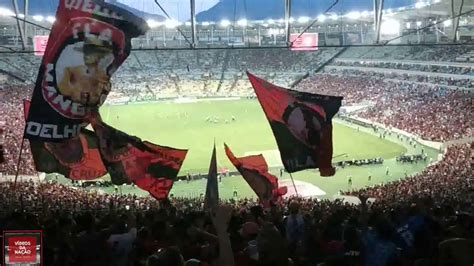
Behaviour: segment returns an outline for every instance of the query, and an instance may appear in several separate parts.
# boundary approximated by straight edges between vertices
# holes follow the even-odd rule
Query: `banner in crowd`
[[[218,173],[217,172],[217,166],[216,153],[215,142],[214,144],[213,151],[211,157],[210,165],[208,174],[207,178],[206,195],[205,193],[204,208],[207,209],[211,209],[217,207],[219,202],[219,196],[217,178]]]
[[[315,168],[319,168],[321,176],[331,176],[335,174],[335,170],[331,162],[333,153],[332,136],[332,118],[338,111],[341,105],[342,97],[331,96],[315,94],[286,89],[274,85],[247,72],[248,77],[253,87],[258,99],[269,122],[276,140],[280,153],[282,161],[287,172],[291,173],[306,169]]]
[[[93,180],[105,175],[107,171],[101,159],[97,136],[91,131],[83,128],[78,136],[59,142],[44,142],[40,140],[30,140],[30,146],[34,161],[36,170],[47,173],[59,173],[72,180]],[[28,115],[31,105],[30,101],[23,100],[25,120]]]
[[[36,35],[35,34],[33,41],[34,45],[34,55],[37,56],[43,56],[45,52],[47,46],[48,40],[48,36]]]
[[[319,34],[317,33],[306,33],[308,32],[304,33],[300,36],[300,33],[292,33],[290,36],[291,47],[289,48],[293,51],[313,51],[318,50]]]
[[[147,191],[154,197],[159,200],[167,198],[187,154],[187,150],[176,149],[170,147],[160,146],[129,135],[114,128],[104,123],[98,114],[91,118],[91,124],[99,140],[99,147],[102,159],[114,184],[134,183],[140,188]]]
[[[39,140],[30,140],[30,146],[35,164],[36,170],[47,173],[59,173],[72,180],[93,180],[109,174],[112,183],[117,185],[133,183],[142,189],[147,191],[154,197],[160,200],[166,198],[170,191],[187,154],[187,150],[182,150],[153,144],[122,132],[109,126],[103,122],[98,114],[90,117],[86,120],[92,122],[94,132],[83,128],[78,136],[58,142],[46,142]],[[24,101],[25,118],[28,114],[29,101]]]
[[[266,203],[271,201],[276,202],[280,198],[287,193],[287,187],[278,187],[278,179],[273,175],[268,172],[268,166],[262,154],[236,158],[226,143],[225,145],[225,153],[229,159],[259,198],[261,202]]]
[[[31,109],[28,116],[25,129],[25,138],[47,141],[58,141],[78,136],[85,125],[84,121],[89,108],[95,109],[104,102],[111,88],[110,79],[112,75],[129,55],[131,48],[131,39],[145,33],[148,28],[146,22],[142,19],[125,10],[98,0],[80,1],[60,0],[55,22],[51,31],[36,81],[31,103]]]

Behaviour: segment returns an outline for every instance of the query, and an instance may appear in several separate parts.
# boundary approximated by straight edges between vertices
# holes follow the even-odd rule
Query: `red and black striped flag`
[[[257,195],[261,202],[266,203],[271,201],[275,202],[282,196],[287,193],[287,187],[278,187],[278,179],[273,175],[269,173],[267,164],[262,154],[236,158],[226,143],[225,145],[225,153],[229,159]]]
[[[307,93],[287,89],[274,85],[247,72],[248,77],[270,124],[276,140],[285,169],[290,173],[311,168],[319,168],[321,176],[331,176],[335,174],[335,170],[331,162],[333,153],[332,136],[332,118],[338,111],[341,105],[342,97],[331,96]]]
[[[154,197],[159,200],[167,198],[187,154],[187,150],[177,149],[169,147],[161,146],[145,141],[120,131],[102,122],[98,114],[91,121],[94,131],[98,137],[101,156],[113,183],[115,184],[134,183],[140,188],[147,191]]]

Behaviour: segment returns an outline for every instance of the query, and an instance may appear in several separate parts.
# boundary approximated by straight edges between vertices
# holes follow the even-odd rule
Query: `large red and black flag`
[[[321,176],[331,176],[335,174],[335,170],[331,162],[333,153],[332,138],[332,118],[338,111],[341,105],[342,97],[331,96],[307,93],[283,88],[272,84],[247,72],[248,77],[270,124],[278,146],[285,169],[290,173],[311,168],[319,168]]]
[[[101,157],[114,184],[134,183],[140,188],[147,191],[154,197],[159,200],[167,198],[187,154],[187,150],[177,149],[169,147],[161,146],[142,140],[137,137],[129,135],[106,124],[97,115],[91,119],[91,123],[99,141],[98,141]]]
[[[24,134],[26,138],[51,142],[64,140],[79,136],[82,128],[88,125],[84,121],[90,108],[95,109],[103,103],[110,90],[110,79],[112,75],[129,55],[131,48],[131,39],[145,33],[148,28],[145,21],[126,10],[99,0],[78,1],[60,0],[55,22],[52,27],[47,46],[41,63],[32,98],[30,111],[27,120]]]
[[[93,180],[105,175],[107,171],[101,159],[97,136],[91,131],[86,129],[82,129],[79,135],[59,142],[46,142],[34,139],[30,140],[30,145],[35,165],[36,170],[47,173],[59,173],[72,180]],[[25,120],[28,115],[30,108],[30,101],[23,100]]]
[[[207,183],[204,204],[204,208],[207,209],[211,209],[217,207],[219,202],[219,196],[217,178],[218,173],[217,172],[217,164],[216,153],[215,142],[214,144],[213,151],[211,157],[209,170],[207,178]]]
[[[282,196],[287,193],[287,187],[278,187],[278,179],[273,175],[268,172],[268,166],[262,154],[236,158],[226,143],[225,145],[225,153],[229,159],[257,195],[261,202],[266,203],[271,201],[275,202]]]

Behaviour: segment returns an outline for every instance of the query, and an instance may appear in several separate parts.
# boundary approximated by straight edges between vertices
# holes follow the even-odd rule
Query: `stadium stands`
[[[395,80],[387,81],[380,76],[366,74],[342,72],[337,75],[316,75],[305,80],[297,86],[301,90],[324,94],[344,96],[346,104],[369,104],[371,108],[361,111],[357,115],[377,122],[413,133],[420,136],[424,139],[438,141],[446,141],[472,135],[472,118],[474,114],[472,108],[472,93],[444,88],[444,87],[405,82]]]
[[[226,265],[314,265],[321,263],[332,265],[400,265],[404,263],[419,265],[469,265],[474,257],[468,251],[472,246],[472,184],[472,172],[469,168],[469,159],[472,155],[472,148],[468,145],[450,147],[441,162],[412,177],[386,185],[368,188],[351,193],[359,196],[362,204],[357,206],[335,201],[296,198],[283,201],[273,206],[266,212],[252,200],[228,201],[226,207],[220,207],[214,216],[197,210],[202,204],[202,198],[186,199],[176,198],[160,203],[149,198],[140,198],[130,195],[120,195],[98,194],[55,183],[22,182],[15,188],[13,182],[0,182],[0,229],[20,229],[41,228],[45,232],[43,252],[45,265],[185,265],[183,260],[210,263],[223,259],[235,262]],[[369,196],[378,198],[376,202],[368,206],[366,200]],[[458,241],[456,250],[451,249],[451,244]],[[178,260],[173,263],[165,263],[170,260]]]
[[[8,86],[0,85],[0,117],[5,120],[5,126],[3,135],[3,146],[5,163],[0,164],[0,173],[7,174],[16,174],[16,167],[21,145],[21,137],[23,134],[24,124],[24,120],[22,108],[22,100],[30,97],[32,91],[30,86]],[[32,158],[27,141],[26,139],[22,156],[23,163],[20,167],[20,174],[34,175],[36,173],[34,169]]]
[[[406,46],[384,47],[351,47],[341,54],[340,58],[363,59],[372,59],[395,60],[408,60],[431,61],[435,61],[454,62],[457,58],[468,54],[472,51],[473,47],[472,45],[465,45],[461,46]]]
[[[347,105],[367,104],[371,106],[356,114],[357,116],[414,133],[427,140],[444,141],[472,136],[472,92],[468,91],[474,87],[473,68],[465,64],[446,61],[431,62],[433,58],[418,55],[421,50],[414,48],[393,47],[385,49],[377,48],[373,51],[362,48],[349,48],[323,68],[323,74],[311,75],[298,84],[297,89],[305,91],[344,96]],[[313,52],[295,52],[279,49],[235,50],[164,51],[134,51],[113,79],[113,89],[107,100],[125,99],[129,101],[147,101],[180,96],[204,97],[215,96],[236,96],[245,97],[252,96],[253,92],[244,71],[249,70],[276,84],[287,87],[327,62],[341,50],[337,49],[323,49]],[[29,98],[40,58],[25,54],[14,54],[1,57],[0,68],[26,80],[28,85],[23,85],[18,79],[8,78],[8,85],[3,84],[0,90],[2,105],[0,112],[7,118],[7,125],[16,125],[6,129],[4,147],[7,163],[0,166],[0,172],[10,174],[15,172],[14,165],[19,149],[19,137],[22,131],[21,99]],[[439,54],[438,60],[449,60],[469,50],[473,46],[457,47],[432,47],[424,49],[424,54]],[[24,154],[27,160],[20,172],[30,174],[34,173],[28,150]],[[356,58],[366,58],[361,49],[374,57],[383,51],[383,59],[362,61]],[[224,59],[228,59],[224,75],[221,75]],[[428,58],[430,62],[415,61]],[[414,72],[408,74],[402,71]]]
[[[230,258],[237,265],[360,265],[472,265],[472,252],[463,251],[472,248],[473,222],[472,143],[450,146],[439,163],[431,165],[422,172],[395,182],[341,193],[359,197],[362,204],[355,206],[338,201],[292,198],[276,203],[266,212],[251,199],[231,200],[225,202],[228,207],[219,208],[215,217],[201,211],[202,198],[187,199],[175,198],[159,203],[151,198],[132,195],[102,194],[52,182],[41,183],[19,182],[15,188],[13,182],[0,182],[0,228],[13,230],[39,228],[45,231],[44,265],[185,265],[179,261],[195,259],[207,264],[226,265],[215,261]],[[107,100],[146,101],[175,97],[253,96],[252,90],[245,76],[246,69],[282,86],[288,86],[311,74],[297,85],[296,89],[310,92],[344,96],[344,106],[363,105],[367,107],[351,115],[414,133],[424,139],[442,142],[473,136],[472,82],[473,68],[452,61],[470,51],[464,47],[420,48],[396,48],[361,50],[348,49],[338,58],[331,60],[340,50],[331,49],[308,53],[296,53],[283,50],[259,50],[159,51],[133,52],[113,81],[113,91]],[[0,69],[11,74],[6,83],[0,84],[0,115],[5,118],[3,147],[6,163],[0,165],[0,173],[15,175],[24,123],[21,100],[30,97],[39,61],[36,57],[15,54],[0,58]],[[25,145],[19,172],[28,175],[35,175],[29,145]],[[375,198],[375,204],[366,204],[367,197]],[[322,73],[312,74],[318,67],[324,67]],[[450,245],[459,245],[455,250]]]

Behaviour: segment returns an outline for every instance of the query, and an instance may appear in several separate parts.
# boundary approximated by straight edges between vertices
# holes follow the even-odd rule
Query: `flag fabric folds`
[[[167,198],[187,154],[187,150],[176,149],[170,147],[160,146],[129,135],[114,128],[102,122],[99,115],[91,121],[94,130],[99,139],[100,153],[109,173],[114,184],[133,183],[142,189],[147,191],[154,197],[159,200]]]
[[[287,172],[291,173],[302,170],[312,168],[319,168],[321,176],[331,176],[335,174],[335,170],[331,162],[333,154],[332,137],[332,118],[338,111],[341,105],[342,97],[314,94],[287,89],[276,86],[247,72],[248,77],[271,127],[279,149],[282,161]]]
[[[131,39],[145,33],[148,28],[147,23],[142,19],[128,11],[100,0],[80,1],[60,0],[56,16],[38,74],[31,102],[28,106],[24,136],[30,140],[30,144],[37,170],[49,173],[55,172],[60,173],[71,179],[80,180],[92,180],[109,173],[113,184],[133,183],[145,190],[158,199],[166,198],[180,169],[186,155],[187,151],[156,145],[126,134],[105,124],[98,115],[98,108],[105,100],[111,89],[110,78],[129,55],[131,48]],[[84,128],[91,122],[94,131]]]
[[[129,55],[131,48],[131,39],[145,33],[148,27],[145,21],[126,10],[99,0],[80,1],[60,0],[55,22],[52,27],[47,46],[39,70],[31,102],[31,110],[27,118],[24,134],[26,138],[47,141],[59,141],[76,137],[81,133],[81,129],[87,125],[84,121],[90,108],[96,108],[104,102],[111,88],[110,81],[112,75]]]
[[[81,133],[77,136],[60,142],[45,142],[34,139],[30,140],[30,146],[34,161],[36,170],[47,173],[59,173],[73,180],[93,180],[105,175],[107,171],[102,161],[99,149],[98,140],[93,131],[83,129]],[[23,100],[25,120],[28,115],[30,108],[30,101]]]
[[[207,178],[207,182],[205,198],[204,203],[204,208],[208,210],[212,209],[218,206],[219,200],[219,196],[217,178],[217,169],[216,150],[215,145],[214,143],[213,151],[211,157],[210,165],[208,174]]]
[[[267,164],[262,154],[236,158],[226,143],[225,145],[225,153],[229,159],[257,195],[261,202],[266,203],[271,201],[275,202],[282,196],[287,193],[287,187],[278,187],[278,179],[273,175],[269,173]]]
[[[157,145],[126,134],[104,123],[98,114],[88,120],[92,123],[94,131],[83,128],[78,136],[58,142],[46,142],[39,140],[30,140],[30,145],[37,171],[49,173],[59,173],[73,180],[93,180],[101,177],[108,173],[113,184],[119,185],[133,183],[142,189],[147,191],[154,197],[159,200],[167,198],[170,191],[187,154],[187,150],[178,149]],[[29,102],[24,100],[25,117],[28,113]]]

